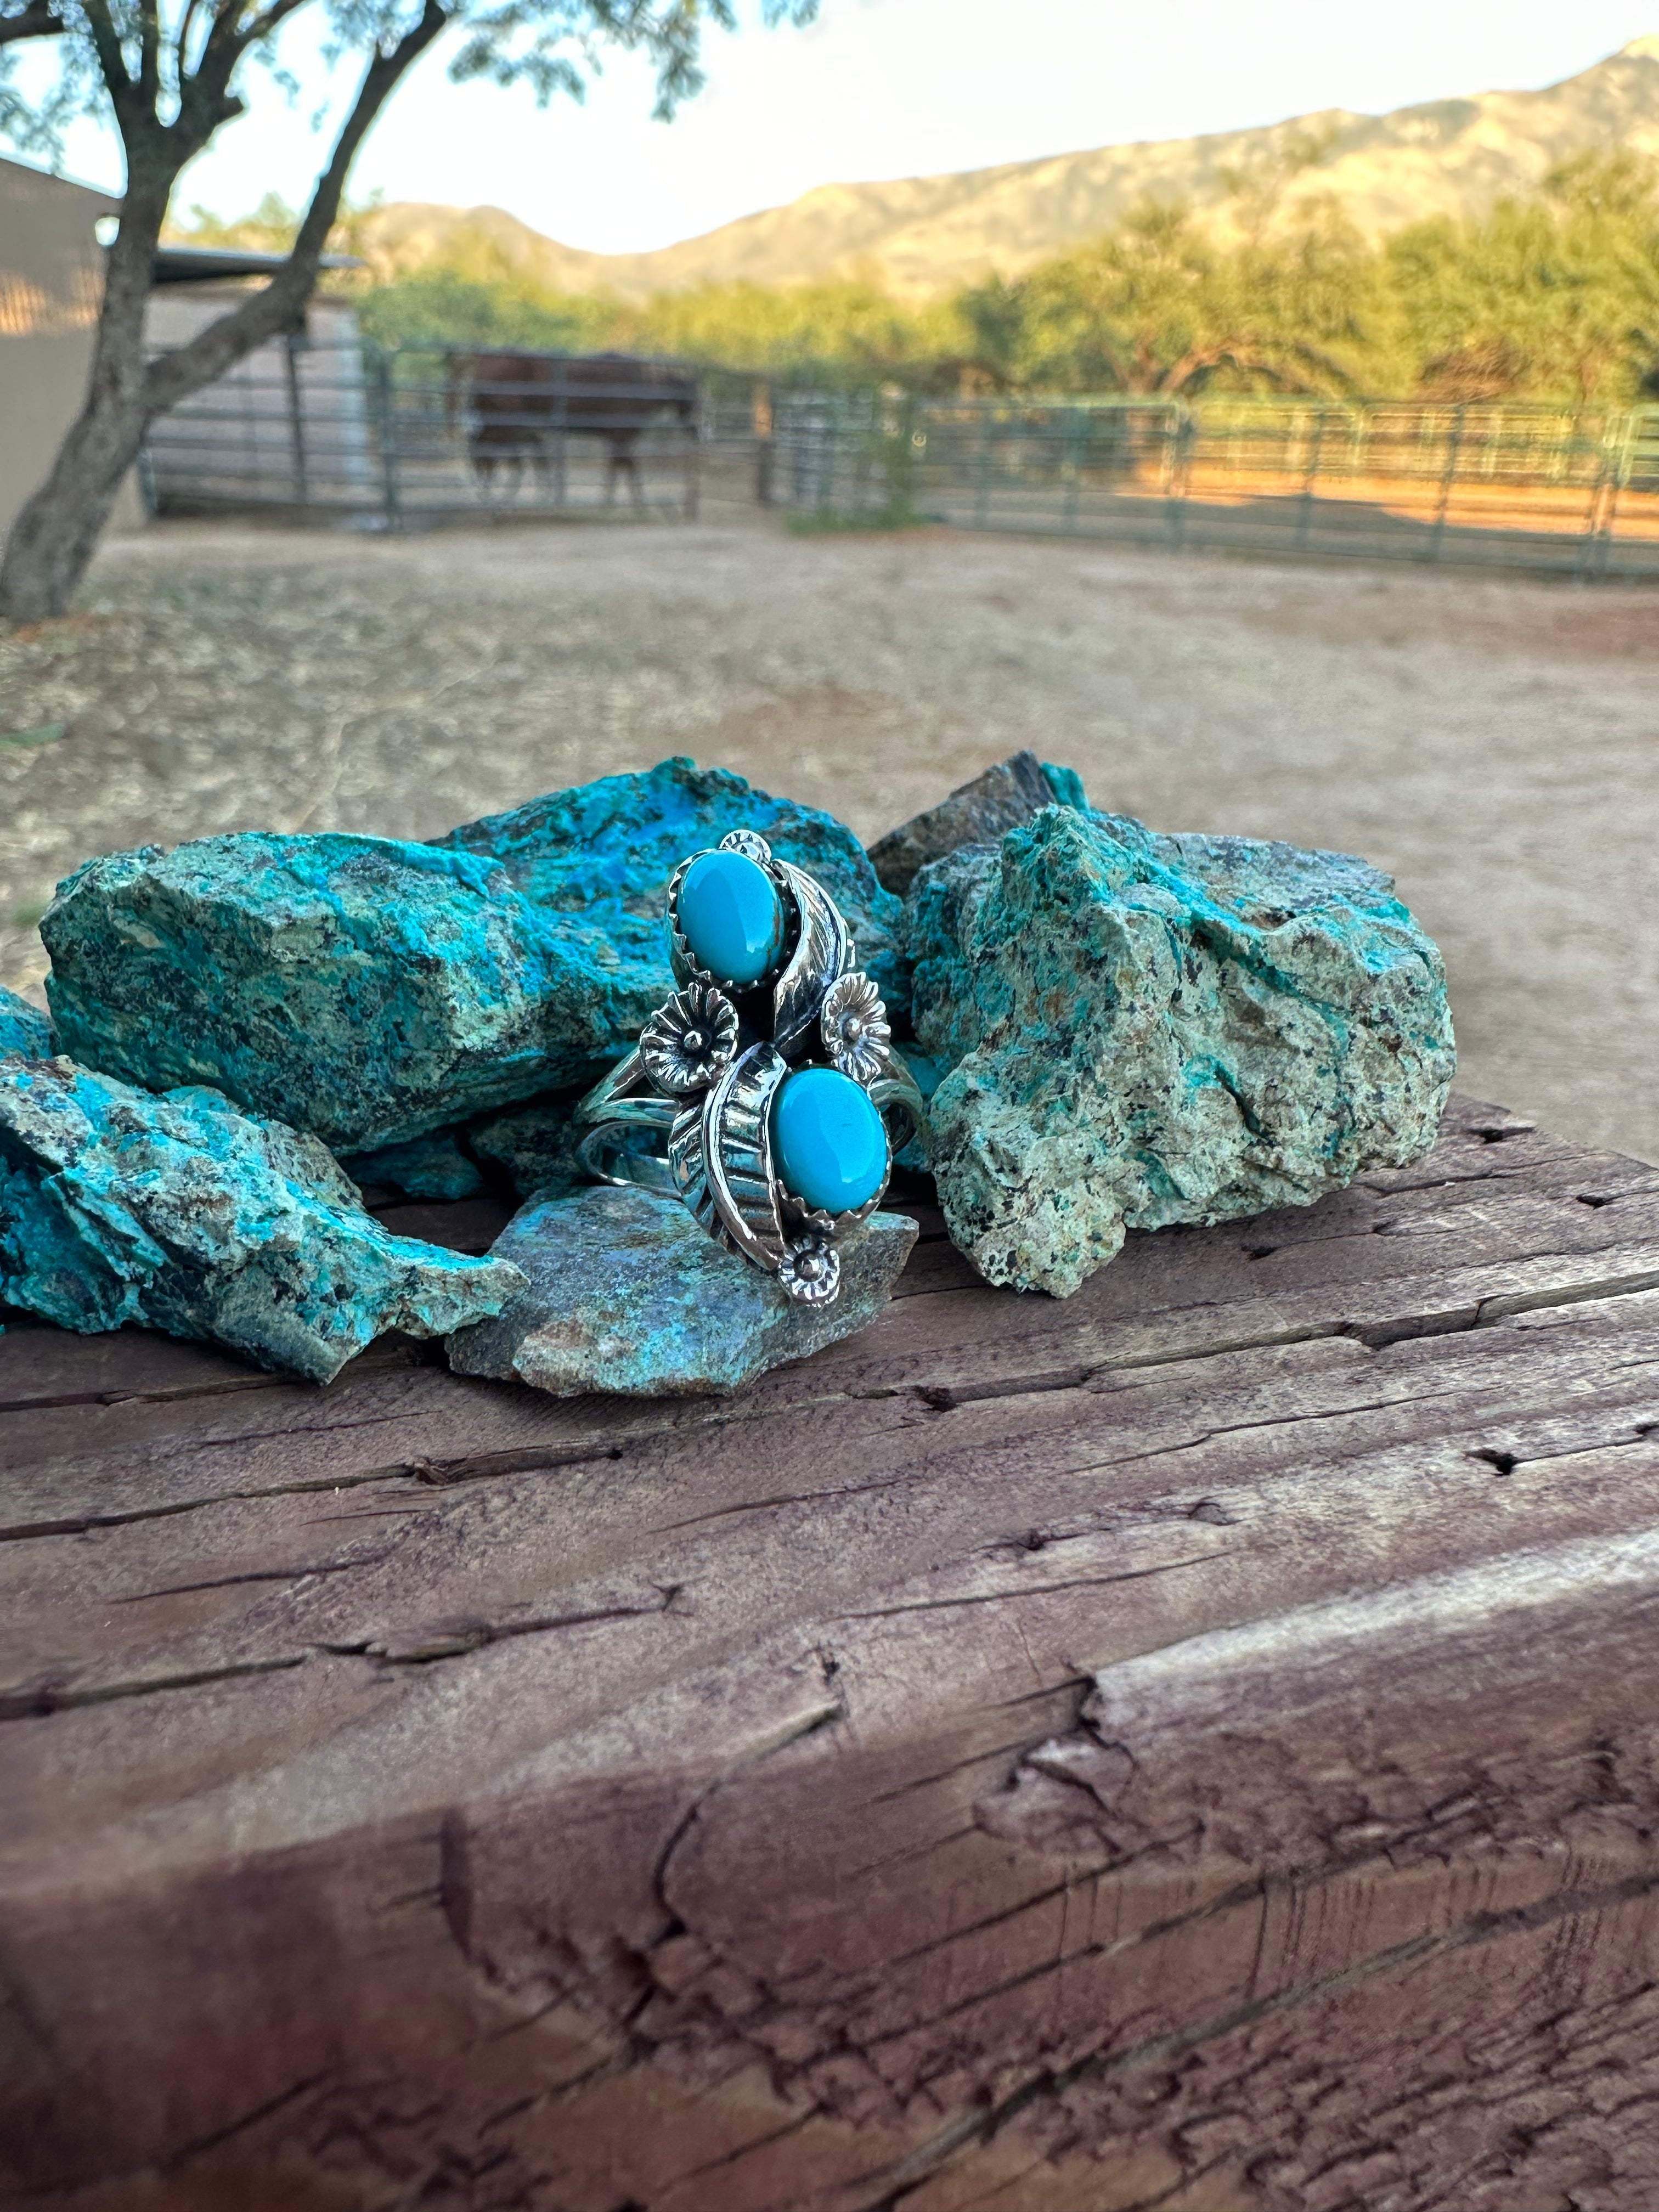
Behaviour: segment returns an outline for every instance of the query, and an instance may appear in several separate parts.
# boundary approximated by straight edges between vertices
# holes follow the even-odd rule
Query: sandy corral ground
[[[57,878],[88,853],[248,826],[337,827],[419,837],[549,788],[683,751],[836,811],[869,837],[1020,745],[1079,767],[1094,799],[1166,828],[1226,830],[1360,851],[1389,869],[1449,957],[1466,1089],[1533,1115],[1563,1134],[1659,1156],[1659,592],[1352,567],[1297,568],[939,532],[794,538],[767,525],[497,530],[395,539],[175,524],[106,547],[76,617],[0,642],[0,734],[64,726],[55,741],[0,744],[0,958],[14,986],[38,986],[45,959],[33,924]]]

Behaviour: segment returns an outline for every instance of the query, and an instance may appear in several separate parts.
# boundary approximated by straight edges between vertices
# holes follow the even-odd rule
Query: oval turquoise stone
[[[678,898],[678,923],[697,964],[721,981],[739,986],[756,982],[775,965],[783,944],[784,918],[781,900],[770,876],[755,861],[736,852],[712,851],[698,856],[681,883]]]
[[[773,1110],[772,1132],[775,1170],[786,1188],[809,1206],[836,1213],[858,1209],[878,1193],[888,1169],[888,1144],[881,1116],[864,1090],[849,1078],[833,1069],[810,1068],[790,1074],[779,1088]]]

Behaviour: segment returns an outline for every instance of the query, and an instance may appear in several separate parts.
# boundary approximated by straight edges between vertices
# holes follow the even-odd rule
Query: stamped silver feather
[[[747,1258],[775,1273],[789,1244],[779,1212],[779,1186],[773,1169],[770,1115],[773,1097],[789,1069],[773,1045],[762,1042],[741,1054],[709,1090],[702,1108],[702,1168],[713,1206],[731,1241]]]
[[[773,867],[784,881],[797,911],[799,927],[796,944],[774,990],[774,1043],[781,1053],[791,1054],[817,1032],[821,1005],[830,987],[856,962],[851,932],[836,906],[814,879],[789,863],[774,859]]]

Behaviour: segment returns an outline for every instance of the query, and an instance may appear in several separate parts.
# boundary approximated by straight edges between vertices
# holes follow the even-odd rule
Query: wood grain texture
[[[13,1328],[0,1354],[0,2202],[95,2212],[1638,2212],[1659,2175],[1659,1171],[1557,1143],[1500,1110],[1458,1101],[1431,1159],[1300,1212],[1137,1239],[1073,1300],[1021,1299],[977,1283],[929,1217],[899,1299],[875,1328],[731,1401],[558,1401],[448,1375],[427,1346],[385,1341],[325,1391],[256,1373],[204,1347]]]

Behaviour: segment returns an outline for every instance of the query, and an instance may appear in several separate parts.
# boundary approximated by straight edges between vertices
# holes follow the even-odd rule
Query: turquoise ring
[[[885,1008],[874,982],[858,967],[853,936],[835,903],[812,876],[774,855],[763,837],[741,830],[682,863],[667,887],[666,915],[675,990],[645,1024],[637,1044],[578,1104],[578,1161],[597,1181],[636,1184],[683,1203],[714,1239],[776,1279],[790,1299],[811,1305],[833,1301],[840,1285],[840,1246],[880,1205],[896,1153],[913,1134],[926,1141],[926,1109],[914,1078],[892,1044]]]

